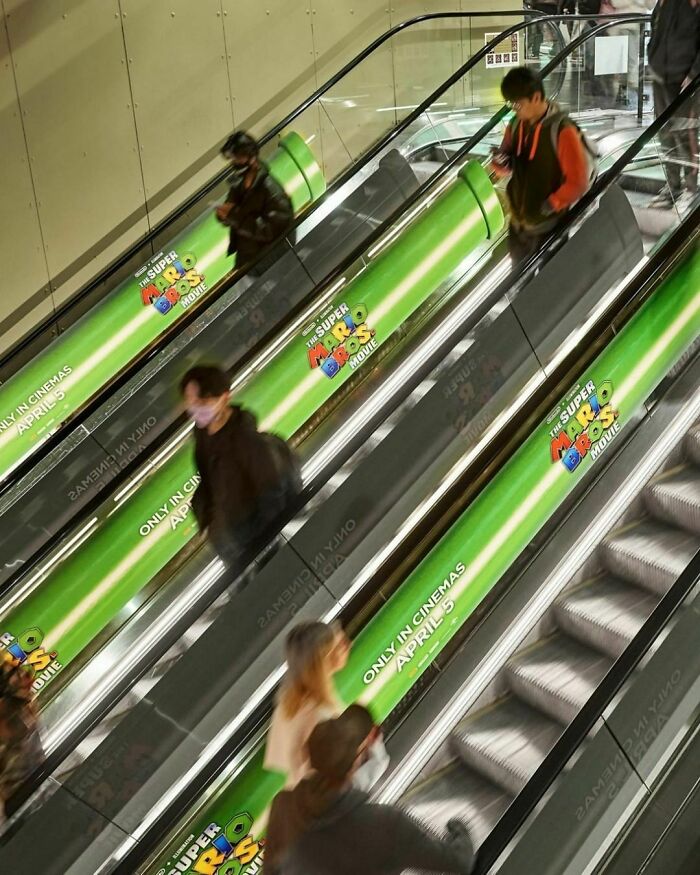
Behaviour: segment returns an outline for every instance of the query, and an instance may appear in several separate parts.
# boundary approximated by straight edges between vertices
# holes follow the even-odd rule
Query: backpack
[[[300,493],[303,485],[300,462],[297,456],[291,449],[286,441],[273,433],[259,433],[264,440],[272,458],[277,472],[281,480],[285,480],[292,491],[296,494]]]
[[[591,142],[587,136],[575,122],[563,113],[559,113],[553,120],[550,126],[553,146],[556,156],[558,148],[558,141],[561,124],[564,120],[576,129],[579,135],[587,162],[588,176],[588,183],[586,192],[592,187],[598,175],[598,160],[600,156],[597,146]]]

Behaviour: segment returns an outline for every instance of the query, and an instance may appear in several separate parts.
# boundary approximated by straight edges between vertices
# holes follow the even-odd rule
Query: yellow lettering
[[[225,855],[213,848],[209,848],[199,857],[193,867],[193,871],[205,875],[216,875],[217,868],[224,862]]]
[[[162,275],[168,283],[170,285],[176,282],[180,278],[180,274],[177,268],[173,266],[169,266],[163,271]]]
[[[335,324],[331,330],[332,335],[341,342],[350,335],[350,329],[344,321]]]
[[[237,844],[234,850],[234,855],[242,864],[246,865],[254,860],[257,856],[260,850],[258,842],[254,841],[252,836],[248,835]]]
[[[600,419],[603,425],[606,429],[610,427],[614,422],[617,417],[617,411],[613,410],[612,405],[607,405],[601,409],[600,414]]]
[[[43,648],[39,648],[29,654],[27,658],[27,664],[32,667],[35,671],[40,672],[47,668],[51,662],[51,658]]]
[[[576,415],[576,418],[580,425],[584,428],[595,419],[595,414],[590,403],[584,403],[581,407]]]
[[[366,324],[362,324],[356,328],[356,335],[360,343],[364,345],[371,339],[372,335],[370,330]]]
[[[194,269],[188,269],[185,275],[185,278],[189,284],[191,288],[195,288],[197,286],[203,281],[203,277]]]

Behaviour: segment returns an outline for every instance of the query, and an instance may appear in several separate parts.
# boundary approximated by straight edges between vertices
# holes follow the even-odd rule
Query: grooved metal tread
[[[684,443],[684,450],[689,459],[693,461],[695,464],[700,465],[700,422],[691,428],[687,434]]]
[[[700,537],[651,520],[646,520],[635,524],[605,539],[599,549],[604,566],[614,575],[660,595],[665,594],[691,560],[700,545]]]
[[[558,634],[541,641],[529,648],[515,655],[506,666],[504,672],[509,687],[517,697],[533,708],[543,712],[563,725],[570,723],[582,708],[608,672],[613,662],[611,658],[564,635]]]
[[[590,581],[562,595],[554,604],[554,614],[557,624],[565,633],[613,658],[619,657],[635,636],[658,603],[659,597],[635,586],[608,575]]]
[[[700,535],[700,469],[689,465],[659,478],[648,484],[644,491],[644,501],[651,515],[692,533]]]
[[[458,759],[513,796],[520,792],[562,733],[561,725],[539,713],[512,696],[508,696],[463,721],[452,732],[449,740],[450,748]]]
[[[469,769],[465,769],[458,761],[454,761],[444,769],[432,775],[406,794],[400,802],[401,807],[413,817],[434,831],[442,834],[448,821],[456,816],[468,827],[474,845],[480,845],[494,828],[512,800],[511,796]]]

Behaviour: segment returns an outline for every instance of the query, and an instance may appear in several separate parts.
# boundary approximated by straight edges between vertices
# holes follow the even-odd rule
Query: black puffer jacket
[[[288,229],[292,223],[294,216],[291,200],[280,184],[270,175],[266,166],[262,163],[251,188],[245,188],[244,179],[233,181],[227,199],[233,206],[226,223],[230,228],[229,255],[237,252],[237,267],[253,261],[263,249]]]
[[[654,74],[665,83],[678,84],[682,83],[686,77],[693,78],[700,73],[700,4],[696,5],[690,0],[659,0],[652,14],[652,32],[648,50],[649,64]]]

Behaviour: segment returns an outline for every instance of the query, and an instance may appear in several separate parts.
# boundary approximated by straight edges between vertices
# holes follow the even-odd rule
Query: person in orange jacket
[[[564,215],[582,196],[590,186],[590,168],[580,130],[554,102],[546,100],[542,79],[530,68],[520,67],[509,70],[501,85],[502,96],[515,113],[507,128],[500,148],[492,154],[492,168],[498,177],[510,176],[507,193],[510,210],[509,249],[514,264],[534,254],[546,236],[550,234]]]

